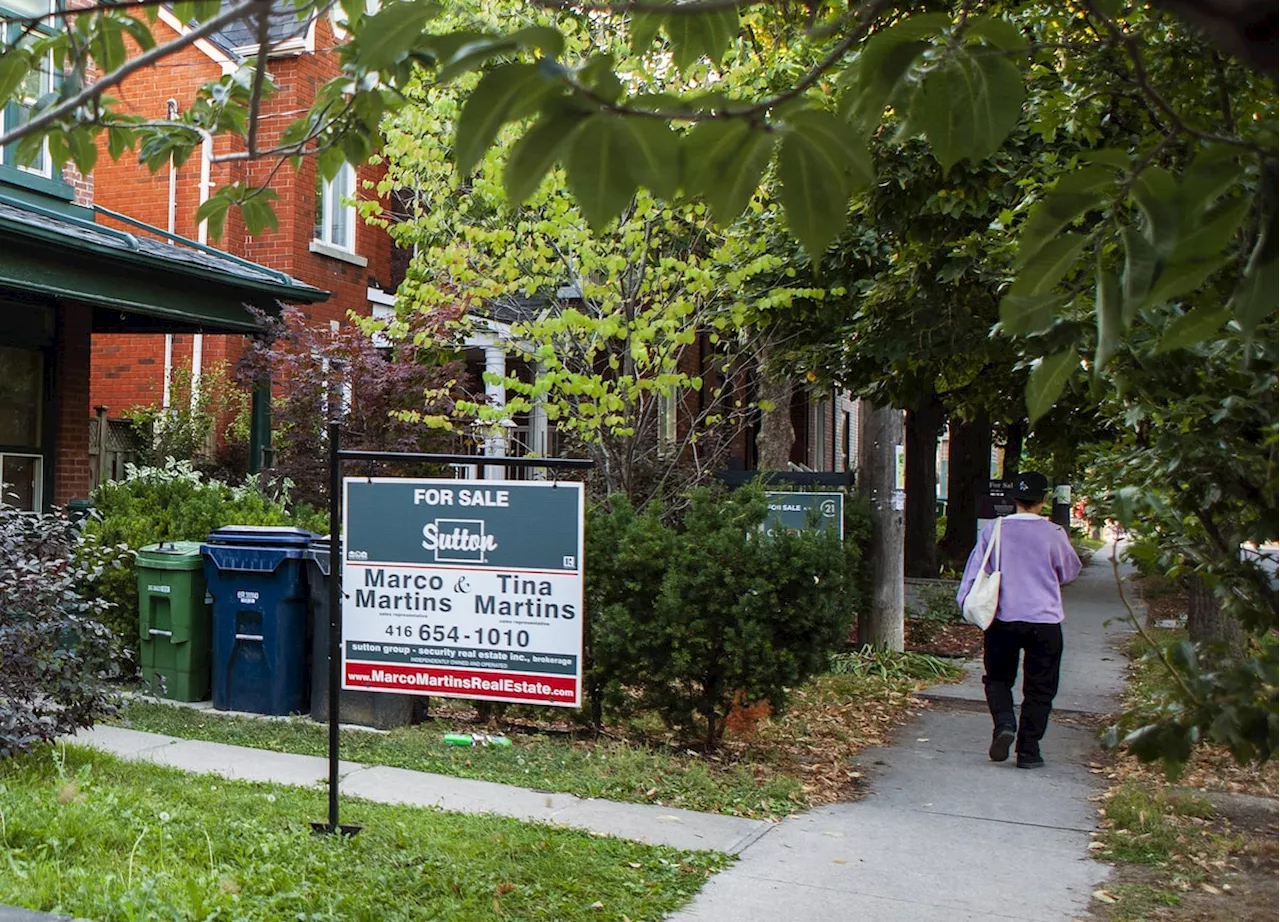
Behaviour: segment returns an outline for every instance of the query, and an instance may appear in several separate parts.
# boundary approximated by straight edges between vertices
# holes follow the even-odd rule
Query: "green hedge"
[[[92,493],[94,509],[84,525],[86,534],[94,536],[100,545],[125,547],[134,552],[147,545],[170,540],[202,540],[214,529],[227,525],[290,525],[327,531],[327,522],[306,509],[295,515],[286,507],[287,483],[279,496],[266,495],[252,477],[239,486],[206,479],[188,462],[168,459],[164,467],[130,467],[124,480],[106,482]],[[103,615],[104,622],[117,633],[125,646],[136,653],[138,629],[138,599],[136,570],[131,554],[128,565],[103,572],[97,584],[101,597],[115,606]]]
[[[718,742],[736,697],[744,705],[767,700],[776,712],[785,708],[790,690],[824,668],[832,652],[843,645],[860,599],[861,561],[856,532],[844,548],[835,536],[817,532],[788,532],[766,539],[762,527],[767,511],[763,487],[751,486],[735,491],[693,490],[682,513],[668,524],[656,508],[636,513],[623,497],[613,497],[589,510],[587,534],[588,661],[587,682],[597,718],[605,711],[623,713],[634,710],[653,711],[684,738],[698,737],[710,748]]]

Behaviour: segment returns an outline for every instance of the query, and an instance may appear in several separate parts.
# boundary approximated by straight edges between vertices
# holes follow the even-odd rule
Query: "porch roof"
[[[0,193],[0,289],[87,303],[94,307],[94,332],[190,332],[251,333],[261,328],[249,307],[275,315],[281,302],[312,303],[326,300],[330,294],[281,273],[103,209],[33,202],[6,189]],[[98,224],[99,216],[133,227],[138,233]]]

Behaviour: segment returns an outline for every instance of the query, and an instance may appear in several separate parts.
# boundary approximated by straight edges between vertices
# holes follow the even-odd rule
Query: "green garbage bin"
[[[137,553],[137,565],[140,611],[140,658],[143,681],[153,694],[178,701],[197,701],[209,698],[212,631],[209,602],[199,542],[174,541],[145,547]]]

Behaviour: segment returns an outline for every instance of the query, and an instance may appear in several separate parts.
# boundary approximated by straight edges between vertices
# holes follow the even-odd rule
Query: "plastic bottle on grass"
[[[512,747],[511,739],[501,735],[475,734],[465,734],[451,733],[444,735],[443,740],[447,745],[458,746],[492,746],[498,748]]]

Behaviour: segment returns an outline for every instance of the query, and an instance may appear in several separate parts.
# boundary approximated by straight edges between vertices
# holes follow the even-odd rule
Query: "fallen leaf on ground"
[[[1099,889],[1092,892],[1092,896],[1101,902],[1109,904],[1113,904],[1117,902],[1116,897],[1106,890]]]

